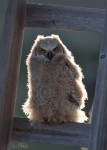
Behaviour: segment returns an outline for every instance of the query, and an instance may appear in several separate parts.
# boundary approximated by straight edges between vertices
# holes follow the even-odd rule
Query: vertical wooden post
[[[93,111],[92,120],[90,136],[89,143],[89,150],[107,150],[107,13],[106,11],[105,26],[103,38],[102,46],[101,48],[99,61],[98,74],[97,78],[95,94],[94,101]]]
[[[13,118],[15,105],[15,101],[18,83],[19,71],[22,45],[23,33],[24,26],[25,22],[26,8],[26,0],[9,0],[8,2],[8,6],[6,14],[4,29],[3,41],[2,46],[0,50],[0,150],[5,150],[9,149],[12,132],[13,122]]]

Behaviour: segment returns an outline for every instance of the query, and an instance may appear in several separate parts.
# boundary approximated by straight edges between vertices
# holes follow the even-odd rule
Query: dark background
[[[24,37],[23,49],[21,63],[20,72],[19,85],[16,103],[15,114],[15,116],[21,117],[25,117],[25,116],[21,109],[22,104],[24,103],[27,97],[27,86],[26,88],[27,80],[27,74],[25,62],[26,58],[33,43],[38,34],[47,35],[54,34],[58,34],[62,40],[65,45],[71,50],[75,57],[77,63],[83,68],[83,72],[85,76],[84,83],[86,87],[88,93],[89,99],[86,103],[86,107],[85,110],[88,115],[89,110],[90,110],[93,99],[94,91],[95,87],[96,77],[98,62],[98,56],[100,48],[101,40],[101,35],[97,33],[83,32],[55,30],[49,29],[39,29],[25,28]],[[53,4],[56,5],[66,5],[73,6],[88,7],[95,8],[93,7],[100,8],[104,8],[105,6],[105,1],[103,0],[56,0],[52,1],[46,0],[28,0],[29,3]],[[77,150],[80,148],[76,148],[69,146],[56,145],[46,144],[39,144],[23,143],[13,142],[11,148],[12,149],[19,149],[36,150],[34,149],[41,150],[55,150],[53,149],[60,150]],[[4,18],[7,5],[7,0],[0,0],[0,44],[1,46],[3,30]]]

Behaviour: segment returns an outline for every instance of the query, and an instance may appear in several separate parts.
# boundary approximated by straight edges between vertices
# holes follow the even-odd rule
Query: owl
[[[28,74],[28,97],[26,101],[22,107],[23,111],[32,123],[39,122],[49,123],[74,122],[83,122],[87,120],[85,113],[82,109],[83,109],[85,105],[85,101],[87,98],[87,93],[84,85],[82,81],[83,77],[83,74],[81,68],[76,63],[73,55],[62,42],[59,37],[58,35],[52,35],[54,34],[45,37],[41,35],[38,35],[36,40],[35,41],[27,58],[26,62]]]

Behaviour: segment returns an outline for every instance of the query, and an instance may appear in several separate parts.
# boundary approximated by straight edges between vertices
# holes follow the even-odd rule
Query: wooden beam
[[[98,72],[96,85],[94,101],[93,111],[92,120],[91,130],[90,135],[89,146],[89,150],[107,150],[107,14],[106,12],[105,23],[105,27],[103,35],[102,44],[100,53],[99,62]],[[106,9],[107,11],[107,6]]]
[[[19,73],[20,62],[22,42],[23,36],[23,32],[25,19],[26,9],[26,0],[9,0],[8,2],[8,6],[6,14],[4,29],[4,33],[3,37],[2,46],[0,50],[0,150],[5,150],[9,149],[12,132],[13,123],[13,119],[15,104],[16,93],[17,89]]]
[[[65,145],[80,146],[87,146],[88,144],[88,138],[89,134],[90,126],[89,124],[71,123],[54,124],[50,125],[41,123],[42,124],[35,124],[35,126],[34,127],[30,126],[30,125],[29,121],[25,118],[14,118],[13,136],[13,140],[17,141],[30,142],[44,143],[61,144]]]
[[[58,6],[50,5],[32,4],[28,4],[27,7],[27,13],[26,22],[25,26],[28,27],[45,28],[58,29],[69,30],[86,31],[98,32],[102,32],[104,28],[104,24],[105,10],[101,9],[93,8],[86,8],[67,6]]]

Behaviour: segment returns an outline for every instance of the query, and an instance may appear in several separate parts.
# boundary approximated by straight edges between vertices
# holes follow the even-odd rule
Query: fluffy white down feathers
[[[60,36],[54,35],[48,36],[46,37],[39,35],[35,41],[34,45],[33,45],[29,54],[26,61],[28,73],[28,97],[22,108],[25,114],[26,114],[30,121],[35,122],[54,122],[58,123],[63,122],[83,122],[87,120],[85,113],[82,109],[85,106],[84,103],[87,98],[87,93],[84,85],[82,81],[83,77],[83,75],[80,67],[75,62],[74,58],[72,54],[62,42],[59,37]]]

